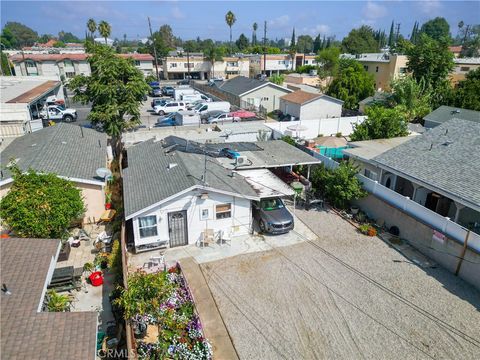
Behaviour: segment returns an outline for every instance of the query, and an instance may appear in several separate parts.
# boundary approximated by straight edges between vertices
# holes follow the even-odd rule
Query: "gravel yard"
[[[297,216],[319,235],[318,240],[285,247],[276,247],[269,251],[242,255],[200,265],[238,353],[241,359],[430,359],[480,359],[480,292],[441,268],[422,268],[413,264],[378,238],[371,238],[357,233],[352,226],[333,213],[297,211]]]

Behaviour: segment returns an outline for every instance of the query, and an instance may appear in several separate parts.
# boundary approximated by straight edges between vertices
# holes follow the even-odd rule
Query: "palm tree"
[[[108,44],[107,39],[110,36],[111,32],[111,26],[105,21],[103,20],[99,23],[98,28],[99,32],[101,36],[105,39],[105,44]]]
[[[230,54],[232,54],[232,27],[236,21],[236,18],[233,12],[229,10],[225,16],[225,20],[230,29]]]
[[[257,40],[256,33],[256,32],[258,28],[258,25],[255,21],[253,24],[253,29],[252,44],[253,46],[256,45]]]
[[[214,69],[214,65],[216,61],[221,61],[223,60],[222,55],[218,48],[214,46],[207,48],[204,52],[204,59],[212,64],[212,72],[211,77],[215,77]]]
[[[87,27],[90,33],[90,35],[93,41],[94,34],[97,29],[97,26],[95,20],[92,18],[90,18],[87,22]]]

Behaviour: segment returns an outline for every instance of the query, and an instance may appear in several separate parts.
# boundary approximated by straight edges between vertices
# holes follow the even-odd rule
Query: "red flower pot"
[[[110,203],[106,203],[105,206],[106,211],[107,210],[111,209],[112,204]]]
[[[94,272],[89,276],[89,278],[90,280],[92,285],[95,286],[99,286],[103,284],[103,279],[102,272],[98,271]]]

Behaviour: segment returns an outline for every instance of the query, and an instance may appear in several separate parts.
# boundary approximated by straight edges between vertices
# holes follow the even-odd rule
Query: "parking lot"
[[[274,246],[271,250],[240,255],[200,265],[240,359],[332,359],[371,359],[469,359],[480,358],[480,292],[440,267],[421,267],[378,238],[365,236],[334,213],[299,210],[296,215],[319,236],[315,241],[306,241],[287,247]]]

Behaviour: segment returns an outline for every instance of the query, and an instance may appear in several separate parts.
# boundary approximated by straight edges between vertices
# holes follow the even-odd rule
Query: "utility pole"
[[[153,44],[154,54],[155,62],[156,76],[158,82],[159,80],[158,61],[155,38],[153,36],[151,24],[149,16],[148,18],[149,30],[150,34]]]
[[[264,59],[264,65],[263,70],[264,68],[263,74],[266,75],[266,43],[267,25],[267,21],[264,21],[264,34],[263,41]]]
[[[469,34],[470,29],[470,25],[467,25],[465,31],[464,37],[462,43],[462,47],[464,46],[466,41]]]
[[[397,23],[396,26],[395,40],[395,44],[397,44],[398,38],[399,40],[400,28],[400,23]]]

